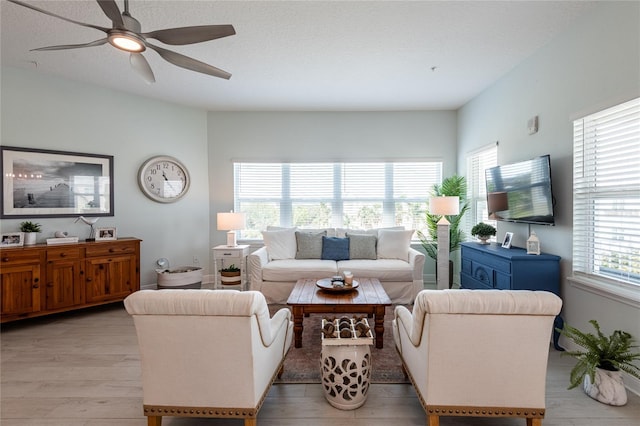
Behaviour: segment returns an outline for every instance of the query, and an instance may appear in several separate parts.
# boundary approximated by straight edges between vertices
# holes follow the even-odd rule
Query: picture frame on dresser
[[[95,239],[97,241],[117,240],[117,229],[114,227],[101,227],[96,230]]]
[[[11,233],[7,233],[1,234],[0,241],[0,247],[18,247],[23,246],[24,242],[24,234],[21,232],[15,232]]]
[[[506,232],[502,243],[501,247],[504,248],[508,249],[511,248],[513,236],[513,233],[511,232]]]
[[[3,191],[0,200],[0,218],[62,217],[93,216],[114,216],[113,156],[107,155],[5,146],[0,146],[0,170]]]

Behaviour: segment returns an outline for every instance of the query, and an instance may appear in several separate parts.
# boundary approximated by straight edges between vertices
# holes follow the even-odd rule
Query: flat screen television
[[[549,225],[555,225],[554,210],[554,200],[552,190],[550,159],[549,154],[529,160],[490,168],[485,170],[488,210],[489,219],[502,221]]]

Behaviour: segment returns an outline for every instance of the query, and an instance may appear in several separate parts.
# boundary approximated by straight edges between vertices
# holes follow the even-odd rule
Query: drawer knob
[[[3,257],[5,258],[2,258],[3,263],[4,262],[8,262],[10,259],[7,257]]]

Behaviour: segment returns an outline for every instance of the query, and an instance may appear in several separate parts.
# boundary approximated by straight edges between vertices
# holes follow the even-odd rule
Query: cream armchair
[[[289,309],[280,309],[271,319],[263,294],[254,291],[241,292],[234,290],[143,290],[128,296],[124,301],[127,312],[134,318],[141,356],[144,413],[149,425],[160,426],[163,416],[243,418],[245,426],[256,425],[257,414],[277,374],[282,372],[283,361],[292,341],[292,323]]]
[[[411,313],[406,307],[396,306],[393,327],[394,340],[405,370],[414,386],[427,416],[429,426],[439,426],[439,416],[525,417],[529,426],[541,426],[545,411],[545,387],[549,345],[555,316],[560,313],[562,300],[552,293],[543,291],[473,290],[423,290],[417,296]]]

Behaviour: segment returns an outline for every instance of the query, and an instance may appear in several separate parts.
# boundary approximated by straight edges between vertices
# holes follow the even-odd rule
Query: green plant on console
[[[460,229],[462,218],[469,208],[469,204],[467,200],[467,186],[465,176],[454,175],[443,180],[441,184],[435,184],[431,192],[431,197],[444,196],[458,196],[460,201],[460,209],[458,215],[447,215],[446,217],[450,224],[450,240],[449,251],[452,252],[459,249],[461,243],[465,238],[463,231]],[[420,231],[416,231],[421,243],[421,244],[428,256],[435,260],[437,259],[437,223],[441,216],[437,215],[433,215],[427,212],[426,215],[427,231],[427,235]]]
[[[25,221],[20,223],[20,231],[23,232],[32,232],[36,233],[41,232],[41,226],[40,224],[29,221]]]
[[[563,329],[556,330],[586,350],[567,351],[562,354],[575,357],[578,361],[570,373],[570,390],[580,385],[587,373],[593,383],[595,376],[596,368],[612,371],[621,370],[635,377],[640,379],[640,369],[633,362],[640,359],[640,352],[632,351],[639,346],[633,345],[634,339],[630,334],[624,331],[616,330],[608,337],[603,334],[597,321],[589,320],[598,334],[585,333],[575,328],[565,324]]]
[[[232,264],[228,266],[228,267],[220,269],[220,272],[240,272],[240,268],[236,267],[235,264]]]
[[[491,225],[487,224],[483,222],[481,222],[473,226],[471,230],[471,235],[480,238],[487,238],[496,235],[496,228]]]

